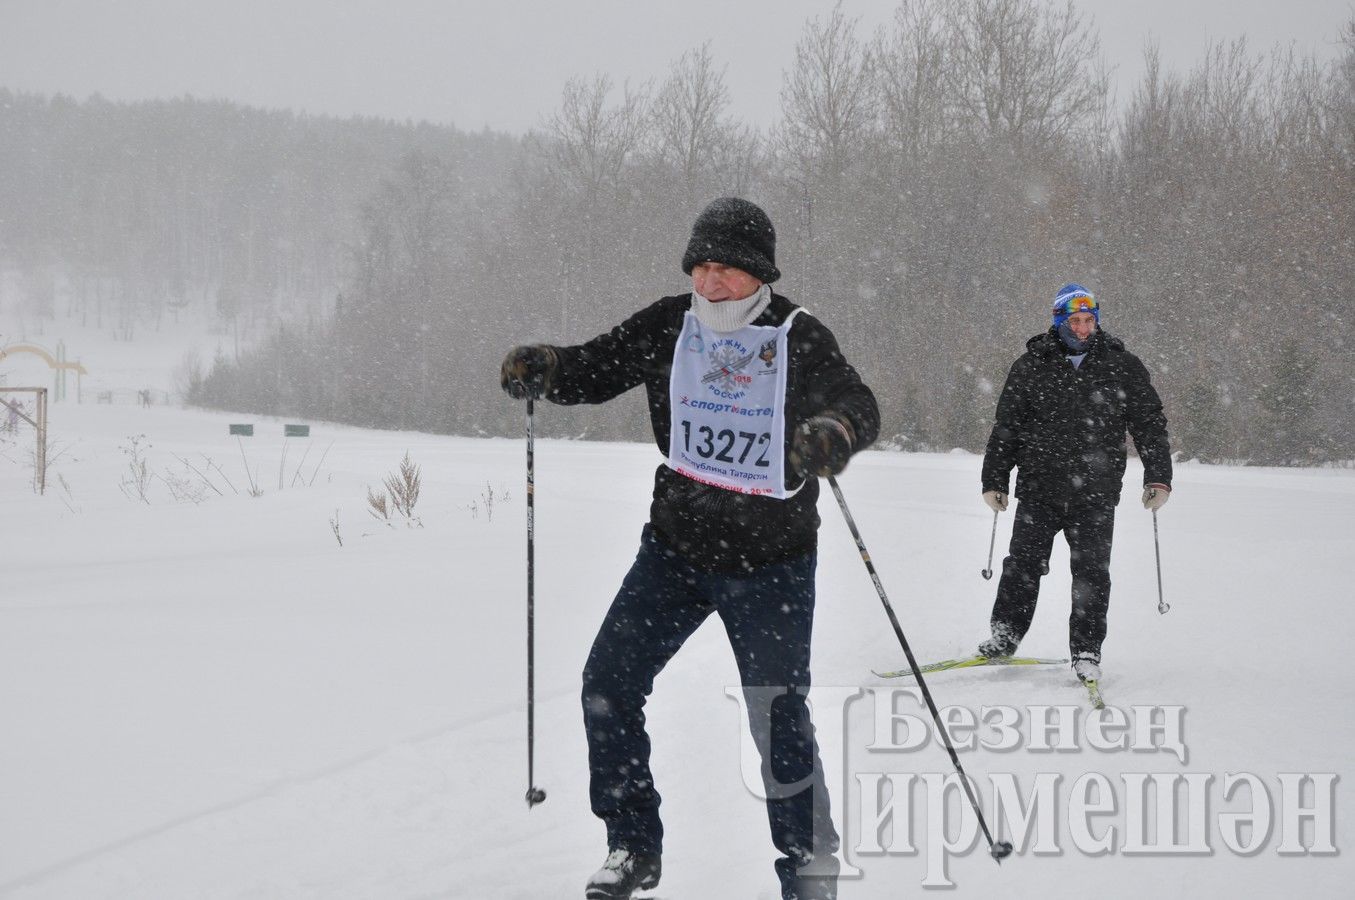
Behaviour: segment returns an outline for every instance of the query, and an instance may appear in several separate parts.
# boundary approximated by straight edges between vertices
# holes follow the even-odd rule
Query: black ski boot
[[[653,888],[659,883],[661,872],[661,860],[658,854],[636,854],[622,847],[611,851],[603,866],[589,879],[585,894],[586,900],[630,900],[635,891]]]
[[[1019,645],[1019,641],[1014,634],[1011,628],[1003,623],[994,623],[991,627],[991,637],[981,642],[977,649],[978,654],[989,659],[997,659],[1013,656]]]
[[[999,659],[1012,656],[1015,648],[1006,643],[994,637],[985,640],[978,645],[977,650],[978,655],[991,659]]]
[[[782,900],[836,900],[840,862],[829,853],[811,863],[809,858],[782,858],[776,861],[775,867],[781,882]]]

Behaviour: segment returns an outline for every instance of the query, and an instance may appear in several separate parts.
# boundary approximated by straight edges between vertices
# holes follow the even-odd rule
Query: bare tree
[[[1163,154],[1169,146],[1172,137],[1174,109],[1180,104],[1180,83],[1177,77],[1162,73],[1159,47],[1151,42],[1144,47],[1145,72],[1128,105],[1120,123],[1119,142],[1122,156],[1127,159],[1140,159]]]
[[[600,73],[590,78],[573,77],[564,84],[560,109],[549,118],[545,134],[533,140],[545,159],[543,194],[547,198],[536,211],[538,228],[543,214],[551,218],[556,271],[551,281],[558,286],[559,330],[569,334],[578,302],[590,295],[599,279],[622,279],[623,264],[606,251],[631,222],[626,208],[631,200],[632,170],[649,128],[648,88],[623,87],[619,99],[612,103],[613,83],[609,76]]]
[[[1314,58],[1297,54],[1292,46],[1272,52],[1261,90],[1261,112],[1265,125],[1265,141],[1272,161],[1281,165],[1292,164],[1329,146],[1334,124],[1334,109],[1327,103],[1334,72],[1328,72]]]
[[[1337,65],[1332,81],[1331,96],[1329,104],[1337,116],[1339,124],[1339,146],[1347,155],[1355,153],[1355,13],[1342,27],[1340,39],[1345,49],[1344,56]]]
[[[949,131],[944,83],[947,61],[944,28],[943,0],[902,0],[894,15],[892,30],[881,30],[873,43],[872,56],[876,64],[881,103],[881,117],[886,137],[907,160],[916,163],[923,153],[940,145]]]
[[[652,104],[649,141],[654,159],[666,181],[660,193],[684,211],[704,201],[712,193],[741,194],[748,191],[759,162],[761,141],[755,129],[725,115],[729,102],[724,68],[716,68],[707,43],[680,56],[655,94]]]
[[[619,103],[609,106],[608,99],[612,91],[612,82],[609,76],[600,73],[589,79],[575,77],[568,80],[563,87],[561,108],[548,120],[547,133],[551,140],[549,155],[556,175],[582,194],[586,204],[596,204],[604,193],[617,187],[625,166],[640,146],[646,127],[647,90],[624,87]]]
[[[1255,148],[1259,136],[1260,106],[1257,88],[1262,70],[1262,58],[1251,53],[1245,35],[1230,42],[1217,41],[1211,43],[1202,61],[1191,73],[1186,86],[1186,96],[1193,122],[1207,132],[1209,141],[1216,149],[1231,153]]]
[[[765,142],[756,129],[746,125],[737,125],[728,121],[714,152],[712,179],[714,188],[724,194],[743,196],[753,192],[754,185],[767,170]]]
[[[1034,0],[950,0],[946,7],[947,33],[951,40],[945,69],[948,93],[965,121],[988,135],[1008,139],[1017,148],[1041,149],[1086,121],[1097,109],[1109,87],[1102,71],[1099,75],[1094,63],[1100,52],[1099,38],[1090,20],[1084,20],[1069,1],[1062,9]]]
[[[447,287],[464,263],[464,218],[456,212],[458,172],[442,159],[415,151],[407,154],[362,210],[362,240],[355,250],[354,294],[358,300],[344,315],[340,324],[352,346],[363,354],[382,354],[388,346],[401,346],[401,355],[391,361],[379,386],[370,384],[367,372],[345,367],[334,385],[349,397],[359,394],[376,401],[378,420],[383,427],[400,427],[434,402],[432,389],[443,360],[434,343],[435,335],[448,329],[454,312],[445,300]],[[279,376],[273,390],[282,391],[287,381]]]
[[[724,139],[721,116],[729,101],[723,71],[715,68],[707,43],[686,52],[674,63],[667,78],[656,93],[652,107],[654,139],[659,160],[679,172],[683,182],[689,188],[701,171],[711,168],[716,150]]]
[[[825,21],[816,18],[809,21],[795,51],[795,61],[783,84],[781,98],[784,121],[782,146],[806,173],[811,162],[821,164],[832,177],[844,172],[860,137],[869,130],[876,116],[873,57],[872,50],[855,35],[856,20],[846,18],[839,1]]]

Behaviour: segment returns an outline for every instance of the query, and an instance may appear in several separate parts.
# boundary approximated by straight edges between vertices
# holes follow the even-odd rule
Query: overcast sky
[[[733,112],[761,127],[778,119],[781,78],[806,20],[829,12],[831,0],[403,0],[0,0],[0,85],[14,90],[131,100],[185,95],[227,99],[262,107],[428,120],[474,130],[485,127],[519,133],[539,124],[558,104],[562,82],[571,75],[608,71],[619,83],[660,77],[679,54],[709,39],[715,59],[726,66]],[[1103,53],[1119,73],[1119,93],[1126,96],[1141,73],[1141,49],[1150,36],[1159,41],[1166,66],[1185,70],[1199,56],[1207,40],[1247,34],[1257,51],[1282,42],[1333,59],[1340,26],[1352,16],[1352,0],[1074,0],[1101,27]],[[889,20],[893,0],[844,0],[844,10],[870,28]]]

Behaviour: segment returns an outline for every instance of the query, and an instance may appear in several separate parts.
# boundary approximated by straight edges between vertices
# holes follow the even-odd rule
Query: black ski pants
[[[1016,644],[1027,634],[1035,612],[1041,577],[1045,572],[1055,536],[1062,530],[1069,546],[1072,578],[1072,608],[1069,622],[1070,650],[1074,659],[1087,658],[1099,663],[1107,628],[1106,622],[1111,584],[1109,571],[1114,525],[1115,506],[1097,502],[1049,504],[1023,500],[1017,504],[1009,555],[1005,558],[991,619],[994,635],[1007,636]]]
[[[815,854],[830,865],[839,840],[829,815],[828,796],[806,699],[810,681],[810,644],[814,605],[815,553],[766,566],[745,574],[718,574],[698,571],[659,540],[647,524],[637,556],[596,637],[583,673],[582,703],[589,750],[591,806],[594,813],[606,823],[609,847],[648,853],[661,853],[663,832],[658,810],[660,799],[650,767],[650,746],[643,709],[657,674],[710,614],[717,613],[725,628],[741,678],[752,736],[762,759],[763,786],[773,843],[785,855],[775,866],[786,896],[831,896],[832,879],[811,893],[799,868]]]

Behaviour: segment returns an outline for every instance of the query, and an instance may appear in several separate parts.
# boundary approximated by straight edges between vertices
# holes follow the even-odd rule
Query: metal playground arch
[[[58,341],[56,355],[39,345],[25,342],[11,344],[0,348],[0,362],[9,356],[20,354],[29,354],[37,356],[46,362],[55,373],[55,395],[53,399],[58,401],[66,399],[66,373],[72,371],[77,375],[77,403],[81,402],[82,386],[82,377],[89,373],[78,361],[72,362],[65,359],[65,342]]]

